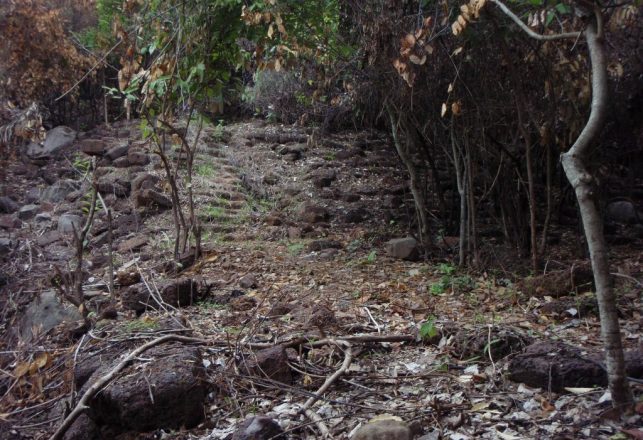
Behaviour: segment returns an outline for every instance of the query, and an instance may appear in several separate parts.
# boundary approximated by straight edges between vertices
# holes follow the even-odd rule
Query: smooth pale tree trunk
[[[604,123],[609,98],[606,57],[602,33],[593,17],[584,34],[588,45],[592,69],[592,94],[591,113],[586,125],[571,149],[560,157],[566,175],[576,194],[589,250],[596,288],[596,293],[600,314],[601,332],[606,354],[606,366],[613,405],[617,407],[623,407],[633,402],[625,371],[625,366],[615,296],[609,269],[608,250],[604,237],[602,219],[596,203],[595,180],[585,165],[585,161],[591,143],[597,138]],[[600,12],[596,11],[596,20],[601,20]]]
[[[584,128],[568,152],[561,155],[561,161],[566,175],[576,194],[589,251],[594,278],[601,325],[601,334],[605,348],[606,366],[613,407],[623,409],[634,402],[625,371],[625,365],[616,305],[616,299],[609,270],[608,251],[603,232],[602,220],[596,201],[595,187],[596,182],[585,163],[591,145],[598,137],[603,127],[608,106],[609,96],[607,73],[607,62],[603,38],[603,18],[599,5],[593,4],[593,11],[587,9],[588,3],[579,3],[575,5],[578,12],[587,16],[587,27],[583,33],[589,49],[592,83],[592,99],[590,115]],[[577,32],[549,35],[537,34],[524,23],[500,0],[489,0],[495,4],[525,32],[531,37],[541,41],[569,38],[578,38],[581,34]]]

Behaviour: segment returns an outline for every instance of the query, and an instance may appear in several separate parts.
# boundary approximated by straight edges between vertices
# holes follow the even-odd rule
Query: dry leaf
[[[463,46],[459,46],[461,47],[456,48],[453,53],[452,55],[455,56],[459,54],[463,51]]]
[[[444,117],[447,111],[447,104],[445,103],[443,103],[441,109],[441,117]]]
[[[451,110],[454,115],[457,116],[461,113],[461,106],[459,102],[459,101],[457,102],[453,102],[451,106]]]

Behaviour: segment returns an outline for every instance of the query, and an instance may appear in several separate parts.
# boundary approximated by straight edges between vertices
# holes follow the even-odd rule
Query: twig
[[[315,424],[321,432],[321,438],[330,438],[330,433],[326,425],[318,414],[313,411],[309,409],[304,410],[306,416],[310,418]]]
[[[496,373],[496,368],[495,363],[492,357],[491,348],[492,348],[491,335],[491,331],[493,326],[490,323],[488,326],[488,346],[487,344],[488,356],[489,358],[493,368],[494,374]]]
[[[549,35],[545,35],[539,34],[535,32],[530,28],[515,14],[505,5],[499,0],[490,0],[494,3],[513,21],[525,32],[531,37],[538,40],[543,41],[563,39],[570,38],[578,38],[581,34],[581,32],[574,32],[564,33]]]
[[[63,98],[73,90],[86,78],[106,59],[108,55],[116,49],[124,40],[121,39],[106,52],[104,56],[99,59],[80,79],[65,92],[53,101],[57,101]]]
[[[174,335],[168,335],[155,339],[145,344],[133,351],[105,375],[101,377],[89,387],[71,413],[65,418],[60,426],[50,438],[50,440],[60,440],[71,425],[83,412],[89,408],[88,404],[91,398],[101,389],[114,379],[117,374],[130,364],[130,362],[147,350],[157,345],[170,341],[174,341],[190,343],[209,343],[203,339]]]
[[[369,309],[367,306],[364,306],[364,308],[368,315],[370,319],[374,324],[377,330],[377,333],[379,334],[382,332],[378,323],[374,318]]]
[[[328,339],[325,343],[331,343],[339,347],[344,346],[344,360],[340,368],[335,373],[328,377],[322,386],[318,389],[316,393],[307,400],[302,407],[301,412],[308,410],[316,401],[320,399],[322,394],[336,381],[339,376],[346,372],[352,360],[352,345],[348,342],[344,340],[336,340]]]

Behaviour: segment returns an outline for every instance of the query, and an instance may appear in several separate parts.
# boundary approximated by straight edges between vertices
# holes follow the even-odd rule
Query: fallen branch
[[[113,380],[118,373],[128,366],[130,362],[147,350],[157,345],[170,341],[175,341],[191,343],[201,343],[208,344],[208,340],[177,335],[166,335],[150,341],[133,351],[127,356],[110,371],[95,382],[88,388],[70,414],[65,418],[60,426],[50,438],[50,440],[60,440],[71,425],[83,412],[89,408],[88,403],[91,398],[100,390]]]
[[[352,345],[344,340],[326,340],[327,343],[333,343],[339,347],[344,346],[344,360],[341,366],[333,375],[329,376],[321,387],[317,391],[314,395],[310,397],[302,407],[302,412],[310,408],[316,401],[320,399],[322,394],[336,381],[338,377],[342,375],[348,368],[352,360]]]

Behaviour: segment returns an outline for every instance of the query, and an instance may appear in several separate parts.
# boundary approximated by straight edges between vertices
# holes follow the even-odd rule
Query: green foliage
[[[195,172],[198,176],[205,177],[213,177],[214,175],[214,168],[211,164],[207,163],[203,163],[205,164],[201,164],[196,167]]]
[[[429,316],[420,326],[419,334],[422,339],[431,339],[438,335],[438,331],[435,326],[435,322],[437,318],[434,316]]]
[[[302,243],[291,243],[287,245],[287,248],[288,252],[291,256],[295,256],[298,255],[302,252],[304,248],[304,244]]]

